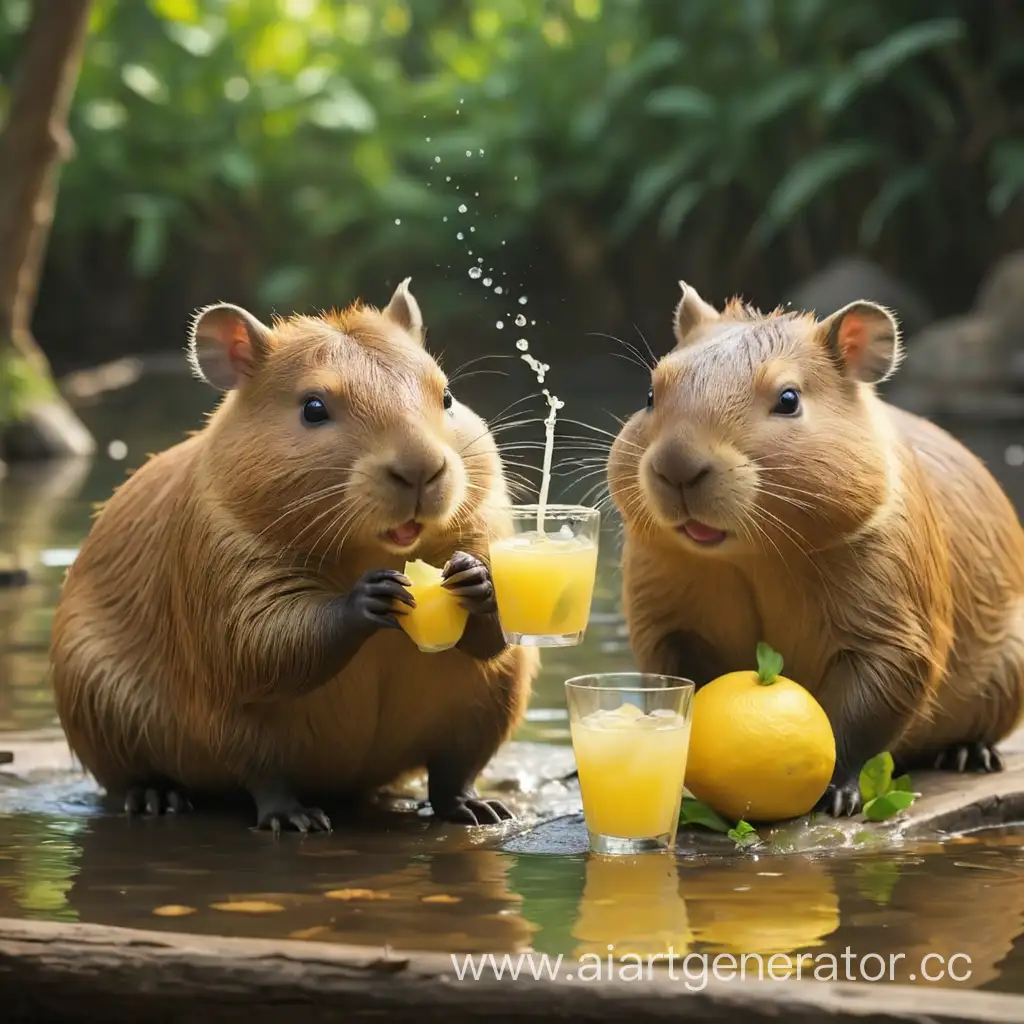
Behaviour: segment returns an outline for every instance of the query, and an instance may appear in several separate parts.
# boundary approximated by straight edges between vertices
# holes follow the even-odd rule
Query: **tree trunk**
[[[0,438],[0,454],[16,459],[91,453],[94,441],[55,391],[47,359],[31,334],[31,323],[41,270],[52,223],[61,164],[71,156],[74,147],[67,128],[68,113],[79,74],[92,0],[36,0],[28,29],[23,39],[6,125],[0,137],[0,370],[9,380],[0,380],[0,392],[13,392],[15,372],[26,394]],[[9,393],[0,398],[11,401]]]

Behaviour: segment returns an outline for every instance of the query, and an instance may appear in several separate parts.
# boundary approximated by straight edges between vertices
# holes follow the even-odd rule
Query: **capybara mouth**
[[[423,529],[422,525],[413,519],[399,526],[382,534],[383,538],[398,547],[403,548],[412,546],[419,537]]]
[[[726,532],[709,526],[694,520],[690,519],[677,528],[678,532],[684,533],[693,541],[703,546],[714,546],[723,542],[727,536]]]

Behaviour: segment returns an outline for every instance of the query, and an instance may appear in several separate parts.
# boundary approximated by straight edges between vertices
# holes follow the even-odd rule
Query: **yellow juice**
[[[491,572],[500,621],[505,632],[526,635],[557,635],[583,633],[588,623],[595,580],[598,548],[591,539],[579,537],[563,537],[558,534],[539,534],[535,531],[494,542],[491,546]]]
[[[419,560],[405,563],[404,573],[413,583],[407,589],[416,603],[416,608],[400,605],[405,614],[398,617],[403,629],[422,652],[433,653],[453,648],[462,637],[468,618],[468,612],[461,605],[457,597],[442,586],[442,570]]]
[[[577,765],[585,820],[590,832],[617,838],[642,839],[676,834],[685,774],[690,730],[689,720],[668,709],[658,709],[646,715],[634,705],[624,704],[614,711],[599,710],[571,723],[572,742]]]

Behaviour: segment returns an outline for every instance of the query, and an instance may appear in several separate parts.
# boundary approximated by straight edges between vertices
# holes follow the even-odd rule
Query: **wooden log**
[[[449,956],[306,942],[216,938],[85,925],[0,919],[0,999],[4,1021],[76,1022],[97,1019],[105,1023],[260,1024],[265,1021],[337,1022],[368,1019],[406,1024],[443,1024],[459,1018],[493,1023],[564,1020],[599,1022],[682,1020],[695,1024],[855,1021],[865,1024],[951,1024],[955,1022],[1015,1024],[1024,1019],[1024,997],[948,987],[805,981],[729,981],[709,979],[702,991],[689,991],[680,967],[673,981],[665,970],[641,981],[518,978],[458,980]]]

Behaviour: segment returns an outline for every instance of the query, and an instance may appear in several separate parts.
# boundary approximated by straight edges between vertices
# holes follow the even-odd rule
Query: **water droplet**
[[[524,352],[528,351],[529,345],[528,341],[524,337],[516,341],[516,348],[520,351]]]
[[[439,155],[434,157],[434,162],[438,165],[441,161],[441,157]]]
[[[467,250],[467,254],[470,256],[474,255],[473,254],[473,251],[471,250]]]
[[[1009,466],[1018,467],[1024,465],[1024,446],[1015,444],[1007,447],[1004,454],[1005,461]]]
[[[471,231],[469,232],[475,232],[475,226],[471,226],[469,230]]]
[[[520,313],[515,318],[515,324],[520,327],[526,326],[527,320],[524,314]]]
[[[458,240],[463,240],[464,238],[464,233],[460,231],[461,232],[458,232],[456,236]]]
[[[520,305],[526,305],[528,300],[526,296],[525,295],[519,297],[518,301]]]
[[[482,282],[485,287],[490,287],[492,283],[492,279],[489,277],[485,277]]]
[[[474,195],[475,197],[479,197],[479,192],[475,192]]]
[[[443,217],[443,221],[447,223],[448,219],[447,215],[444,215]]]
[[[499,285],[494,288],[495,295],[496,294],[503,294],[503,287]]]
[[[465,203],[459,205],[458,210],[459,213],[465,214],[468,209]]]
[[[112,440],[108,446],[107,453],[111,459],[119,461],[124,459],[128,453],[128,446],[123,440]]]
[[[502,246],[504,246],[506,245],[506,241],[504,240],[502,240],[501,243]]]
[[[485,150],[482,148],[480,148],[479,151],[479,155],[482,156],[485,154]]]
[[[468,272],[470,277],[475,280],[480,278],[482,273],[479,267],[471,267]]]
[[[400,225],[401,223],[401,219],[396,217],[394,221],[395,225]]]
[[[518,181],[518,175],[515,175],[513,179],[514,181]]]
[[[431,137],[427,136],[429,137],[426,137],[425,141],[429,143],[430,141],[431,143]]]
[[[451,180],[451,176],[447,174],[445,178],[446,182],[450,182]]]
[[[498,320],[497,322],[496,320],[496,328],[500,330],[504,328],[504,323],[502,320]]]
[[[536,320],[531,320],[530,322],[531,326],[536,326]]]
[[[471,150],[467,150],[465,155],[469,158],[471,158],[473,154]]]
[[[460,107],[463,103],[464,105],[464,98],[460,98],[459,101]]]

